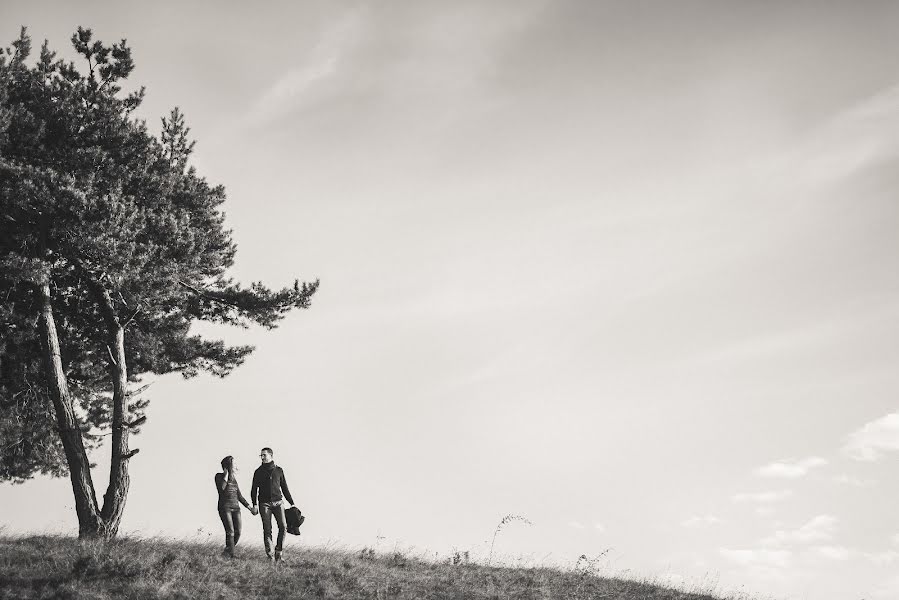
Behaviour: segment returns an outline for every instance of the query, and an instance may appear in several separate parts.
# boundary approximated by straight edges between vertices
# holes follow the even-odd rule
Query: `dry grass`
[[[467,562],[422,560],[396,551],[383,555],[366,550],[301,549],[293,547],[286,561],[275,566],[264,559],[261,549],[243,548],[242,556],[234,560],[223,558],[217,545],[161,539],[122,539],[106,544],[61,537],[0,538],[0,599],[66,599],[77,600],[136,599],[242,599],[246,600],[312,598],[433,600],[440,599],[514,599],[713,600],[714,596],[669,588],[647,582],[601,577],[588,568],[570,569],[494,567]]]

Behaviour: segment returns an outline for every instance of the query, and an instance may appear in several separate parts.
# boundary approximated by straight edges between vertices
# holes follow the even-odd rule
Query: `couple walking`
[[[260,514],[262,521],[265,550],[269,560],[280,561],[285,537],[285,512],[283,504],[284,498],[290,505],[294,505],[282,468],[274,464],[272,448],[261,449],[260,457],[262,464],[254,472],[251,489],[252,507],[243,496],[236,480],[236,468],[230,455],[221,460],[222,472],[215,475],[215,481],[218,492],[218,511],[225,530],[226,543],[223,555],[234,557],[234,546],[238,543],[241,533],[241,515],[239,503],[251,511],[253,515]],[[272,516],[274,516],[278,527],[277,542],[272,555]]]

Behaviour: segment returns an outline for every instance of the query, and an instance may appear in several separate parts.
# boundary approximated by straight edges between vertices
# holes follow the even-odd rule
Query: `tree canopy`
[[[272,289],[259,282],[243,285],[229,277],[236,249],[222,211],[226,189],[209,183],[189,164],[193,146],[183,114],[176,108],[163,121],[158,137],[133,113],[144,97],[144,88],[125,94],[121,86],[135,67],[126,40],[108,46],[94,39],[90,29],[79,28],[70,40],[87,68],[57,59],[45,41],[35,62],[30,62],[31,41],[24,27],[18,39],[0,54],[0,410],[0,479],[22,481],[39,472],[62,476],[71,466],[60,428],[48,361],[53,358],[46,339],[51,320],[81,442],[95,447],[104,428],[128,430],[128,423],[115,423],[116,402],[133,423],[147,406],[133,388],[143,375],[179,372],[188,378],[205,371],[223,377],[243,362],[253,347],[229,345],[191,333],[192,324],[203,321],[246,327],[255,324],[271,330],[290,310],[308,307],[319,281]]]

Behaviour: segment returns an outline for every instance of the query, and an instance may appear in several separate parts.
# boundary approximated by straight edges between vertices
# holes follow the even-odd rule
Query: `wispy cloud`
[[[857,460],[872,461],[879,459],[886,453],[899,451],[899,412],[895,412],[868,423],[849,435],[848,441],[843,448],[844,453]]]
[[[746,493],[737,493],[732,496],[732,501],[742,503],[759,503],[766,504],[781,501],[793,495],[791,490],[776,490],[769,491]]]
[[[802,145],[796,148],[787,161],[794,167],[793,177],[806,183],[829,183],[850,175],[865,166],[896,154],[899,150],[896,135],[899,130],[899,86],[890,86],[836,114],[813,135],[809,136]]]
[[[833,515],[818,515],[813,518],[795,530],[778,530],[773,535],[763,539],[761,543],[766,546],[779,546],[791,544],[804,544],[831,540],[838,521]]]
[[[873,595],[875,598],[887,600],[895,600],[895,598],[899,597],[899,575],[894,575],[874,591]]]
[[[744,567],[761,568],[788,568],[797,552],[808,558],[817,557],[832,561],[847,561],[853,556],[853,550],[843,546],[825,543],[831,540],[838,520],[830,515],[818,515],[795,530],[778,530],[774,535],[761,539],[754,548],[720,548],[719,552],[725,559]]]
[[[766,548],[746,549],[740,549],[720,548],[719,552],[725,559],[742,566],[762,566],[784,568],[789,566],[793,555],[792,551],[784,549],[770,549]]]
[[[828,464],[825,459],[818,457],[810,457],[791,461],[789,460],[774,462],[756,469],[757,474],[764,477],[785,478],[797,478],[805,476],[813,468],[822,466]]]
[[[595,522],[590,525],[589,526],[581,522],[576,520],[572,520],[567,523],[567,526],[573,529],[582,530],[586,530],[589,528],[591,528],[598,533],[603,533],[606,529],[604,525],[599,522]]]
[[[817,546],[812,548],[813,553],[819,556],[830,560],[841,561],[849,560],[853,553],[851,549],[841,546],[824,545],[826,546]]]
[[[310,49],[298,52],[299,58],[260,94],[250,113],[249,123],[269,123],[286,117],[299,108],[322,107],[332,101],[345,107],[348,99],[361,100],[346,117],[365,120],[384,107],[407,126],[428,114],[427,122],[455,113],[481,98],[482,87],[495,84],[490,76],[507,40],[513,39],[540,15],[541,1],[517,2],[515,8],[447,3],[431,10],[421,10],[409,5],[372,8],[365,5],[346,10],[323,27],[317,43]]]
[[[363,11],[355,10],[344,15],[328,28],[324,30],[318,42],[301,62],[288,69],[261,94],[251,112],[250,120],[254,122],[269,121],[276,119],[299,104],[307,101],[316,88],[335,75],[341,62],[359,41],[365,20]]]
[[[703,516],[693,516],[683,521],[682,524],[685,527],[691,528],[716,525],[723,521],[718,517],[713,515],[705,515]]]
[[[873,480],[867,479],[862,479],[843,473],[832,478],[833,482],[838,484],[856,487],[868,487],[877,483]]]
[[[865,558],[877,566],[887,566],[895,563],[899,563],[899,551],[893,550],[886,550],[886,551],[867,553],[863,554]]]

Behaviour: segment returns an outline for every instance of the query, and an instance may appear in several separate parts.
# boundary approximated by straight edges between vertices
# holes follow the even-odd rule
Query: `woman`
[[[218,494],[218,511],[225,530],[226,544],[222,554],[234,558],[234,547],[239,540],[241,533],[241,516],[239,503],[250,510],[254,515],[259,513],[256,509],[251,507],[242,494],[236,480],[237,468],[233,465],[233,456],[226,456],[221,462],[223,472],[215,474],[215,481]]]

